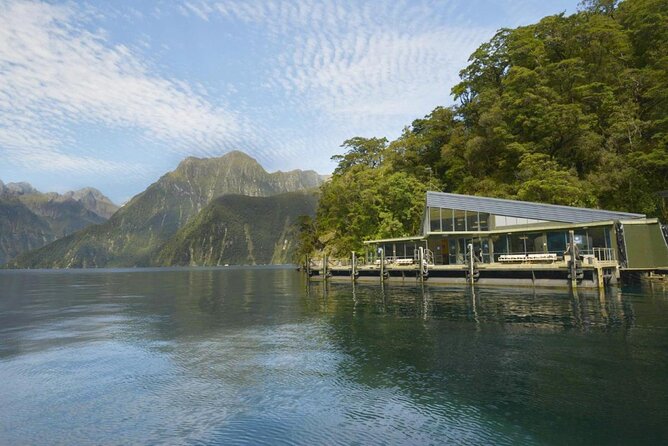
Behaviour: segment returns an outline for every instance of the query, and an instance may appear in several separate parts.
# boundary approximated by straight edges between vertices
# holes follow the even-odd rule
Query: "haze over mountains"
[[[119,208],[97,189],[89,188],[68,192],[62,195],[54,192],[42,193],[25,182],[5,184],[0,180],[0,264],[5,262],[22,253],[34,249],[93,224],[99,224],[106,220]]]
[[[312,190],[321,184],[323,178],[314,171],[267,172],[256,160],[241,152],[233,151],[221,157],[204,159],[186,158],[175,170],[164,175],[144,191],[134,197],[105,222],[89,226],[42,248],[17,257],[7,266],[24,268],[115,267],[186,264],[264,263],[289,261],[287,254],[293,245],[291,232],[288,228],[297,216],[315,214],[316,198],[303,191]],[[266,197],[300,191],[274,199],[280,206],[268,204],[270,200],[253,200],[252,197]],[[193,219],[216,198],[231,194],[237,197],[216,200],[201,218]],[[286,249],[275,255],[275,245],[281,237]],[[206,243],[198,237],[206,236]]]

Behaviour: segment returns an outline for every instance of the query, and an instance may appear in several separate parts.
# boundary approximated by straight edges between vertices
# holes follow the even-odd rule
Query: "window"
[[[527,235],[519,233],[509,234],[510,242],[510,253],[515,254],[526,254],[526,245]]]
[[[441,209],[441,211],[442,227],[443,231],[454,231],[453,213],[453,209]]]
[[[540,253],[544,253],[547,247],[546,238],[543,233],[526,233],[527,239],[527,252]]]
[[[479,221],[479,230],[482,231],[488,231],[489,229],[489,224],[490,214],[486,213],[480,212],[478,217]]]
[[[546,234],[547,238],[547,251],[553,253],[562,254],[566,251],[567,241],[567,237],[568,237],[566,232],[549,232]]]
[[[609,236],[609,232],[607,228],[599,227],[587,229],[588,234],[591,240],[591,247],[604,248],[610,247]]]
[[[466,231],[466,211],[454,210],[454,217],[455,231]]]
[[[499,215],[494,215],[490,217],[492,217],[494,221],[494,227],[499,228],[513,226],[518,226],[531,224],[542,223],[546,223],[549,221],[525,218],[519,217],[503,216]]]
[[[440,227],[441,222],[440,217],[440,209],[438,208],[429,208],[430,222],[430,231],[435,232],[441,231],[441,225]]]
[[[472,231],[479,231],[478,214],[477,212],[471,211],[467,211],[466,213],[467,231],[471,232]]]

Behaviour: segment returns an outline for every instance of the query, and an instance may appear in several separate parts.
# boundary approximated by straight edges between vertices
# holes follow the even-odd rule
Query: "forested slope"
[[[339,163],[331,181],[323,186],[314,235],[331,250],[341,252],[360,248],[362,239],[416,234],[421,215],[425,189],[644,213],[650,216],[668,217],[657,192],[668,188],[668,2],[664,0],[629,0],[616,4],[610,1],[587,2],[577,14],[550,16],[533,25],[501,30],[472,54],[468,65],[460,73],[461,82],[451,90],[457,105],[437,108],[424,118],[415,120],[395,142],[380,138],[352,138],[343,144],[346,154],[333,158]]]

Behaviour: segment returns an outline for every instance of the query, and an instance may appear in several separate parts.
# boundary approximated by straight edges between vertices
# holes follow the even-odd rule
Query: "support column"
[[[425,256],[424,253],[424,247],[420,246],[418,250],[418,261],[419,265],[418,268],[418,272],[420,279],[421,282],[424,282],[424,275],[423,273]]]
[[[356,276],[356,269],[357,267],[356,254],[353,250],[351,257],[351,279],[354,283]]]
[[[575,240],[574,235],[574,230],[569,230],[569,246],[570,262],[569,267],[571,283],[571,287],[575,290],[577,287],[576,258]]]
[[[475,270],[474,265],[474,256],[473,245],[471,242],[469,245],[468,243],[469,259],[469,280],[472,285],[474,281],[474,274]]]
[[[380,248],[380,279],[381,283],[384,281],[385,277],[384,278],[385,270],[385,255],[384,248]]]

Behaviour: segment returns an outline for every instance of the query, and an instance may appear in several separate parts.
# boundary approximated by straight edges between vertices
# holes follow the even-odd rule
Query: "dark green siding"
[[[628,268],[645,268],[668,267],[668,247],[662,234],[661,229],[658,223],[652,224],[628,224],[624,225],[624,236],[626,244],[628,261]]]

